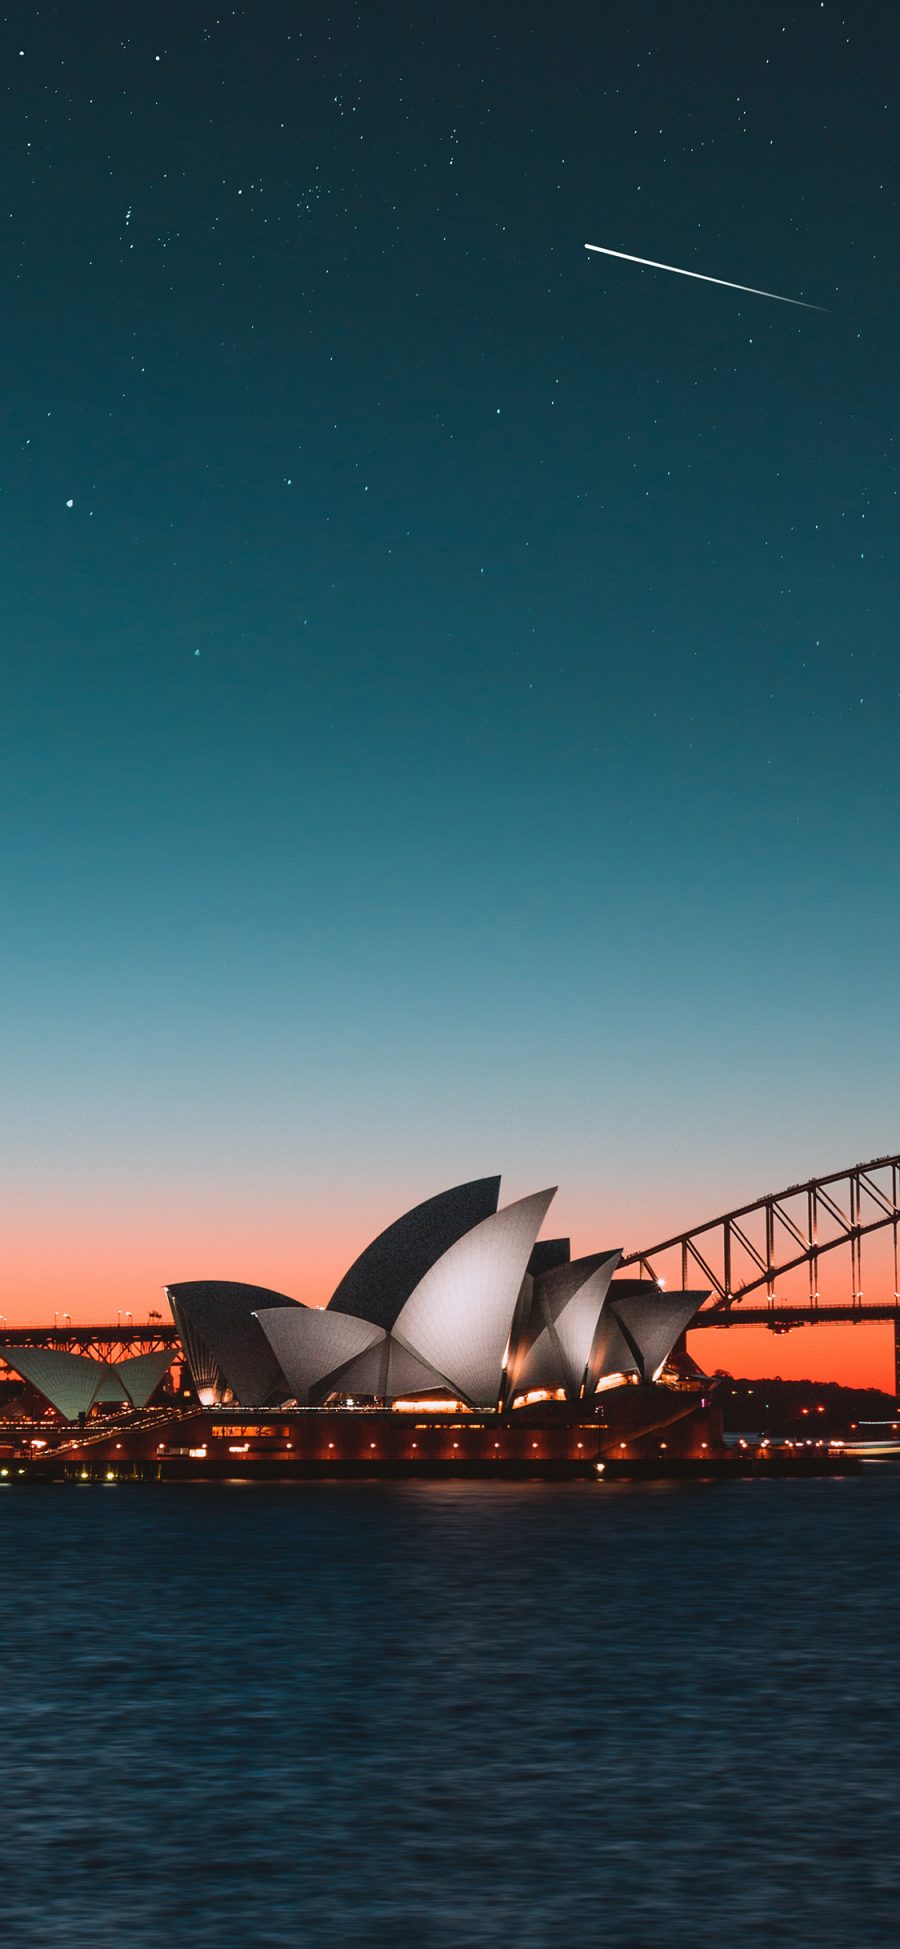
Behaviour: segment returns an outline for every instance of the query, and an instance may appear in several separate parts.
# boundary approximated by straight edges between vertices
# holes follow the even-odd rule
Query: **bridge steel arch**
[[[900,1387],[900,1153],[874,1159],[770,1194],[661,1242],[624,1255],[618,1269],[633,1268],[632,1276],[655,1281],[674,1265],[683,1288],[703,1282],[711,1293],[690,1329],[760,1323],[777,1332],[828,1320],[894,1322],[895,1380]],[[885,1230],[890,1236],[893,1277],[888,1295],[865,1302],[862,1281],[863,1240]],[[823,1256],[845,1248],[849,1258],[849,1292],[845,1302],[820,1297],[819,1270]],[[807,1268],[805,1299],[779,1297],[778,1283]]]

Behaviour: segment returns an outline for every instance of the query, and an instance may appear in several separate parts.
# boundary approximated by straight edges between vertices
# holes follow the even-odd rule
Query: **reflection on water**
[[[4,1938],[19,1949],[389,1949],[468,1949],[477,1945],[777,1949],[894,1949],[900,1933],[896,1831],[900,1581],[895,1546],[900,1479],[878,1469],[852,1480],[698,1486],[378,1485],[9,1487],[1,1494],[4,1727],[0,1836]]]

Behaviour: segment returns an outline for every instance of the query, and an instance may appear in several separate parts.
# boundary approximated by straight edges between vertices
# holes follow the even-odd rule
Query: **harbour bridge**
[[[897,1252],[900,1223],[900,1155],[890,1155],[786,1187],[655,1244],[623,1255],[619,1269],[631,1268],[635,1277],[683,1287],[707,1286],[711,1293],[692,1323],[691,1330],[760,1324],[777,1333],[824,1322],[893,1322],[896,1387],[900,1394],[900,1259]],[[863,1292],[863,1243],[879,1234],[874,1292]]]
[[[10,1327],[0,1319],[0,1344],[9,1347],[38,1347],[89,1355],[112,1366],[130,1357],[171,1347],[174,1360],[179,1353],[180,1343],[174,1323],[151,1310],[145,1323],[135,1322],[132,1313],[122,1313],[115,1324],[89,1325],[73,1324],[66,1313],[56,1313],[53,1327]]]
[[[710,1292],[689,1330],[759,1324],[778,1334],[825,1322],[892,1322],[894,1330],[895,1381],[900,1390],[900,1154],[878,1158],[771,1193],[655,1244],[624,1254],[617,1270],[635,1278],[688,1289],[701,1286]],[[151,1310],[145,1323],[136,1322],[130,1312],[119,1312],[116,1323],[94,1326],[73,1325],[67,1314],[55,1314],[53,1327],[9,1329],[0,1317],[0,1341],[9,1346],[38,1346],[91,1354],[111,1364],[133,1355],[171,1347],[174,1360],[181,1349],[174,1323]],[[863,1244],[877,1236],[874,1292],[863,1292]]]

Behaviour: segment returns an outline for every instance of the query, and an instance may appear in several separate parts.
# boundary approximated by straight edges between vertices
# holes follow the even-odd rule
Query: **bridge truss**
[[[702,1284],[711,1294],[690,1328],[764,1324],[776,1333],[823,1321],[893,1321],[898,1385],[900,1380],[900,1155],[891,1155],[797,1184],[738,1208],[658,1244],[622,1256],[619,1269],[633,1268],[633,1276],[689,1288]],[[863,1244],[875,1234],[885,1235],[886,1253],[879,1253],[878,1293],[863,1292]],[[822,1260],[827,1260],[829,1292],[821,1291]],[[842,1292],[833,1291],[835,1272]]]
[[[0,1327],[0,1358],[3,1344],[9,1347],[35,1347],[61,1350],[76,1354],[86,1354],[113,1365],[119,1361],[139,1354],[171,1348],[173,1360],[180,1354],[180,1344],[174,1324],[160,1315],[143,1324],[134,1323],[126,1313],[113,1325],[73,1325],[64,1314],[61,1326],[57,1321],[52,1328]]]

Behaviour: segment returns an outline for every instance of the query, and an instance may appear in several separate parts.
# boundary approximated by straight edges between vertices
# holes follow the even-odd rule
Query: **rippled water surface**
[[[897,1847],[900,1572],[896,1550],[900,1473],[874,1470],[851,1480],[699,1486],[378,1485],[7,1487],[1,1496],[3,1683],[0,1919],[14,1949],[288,1949],[394,1949],[608,1945],[614,1949],[896,1945],[900,1939],[900,1870]]]

